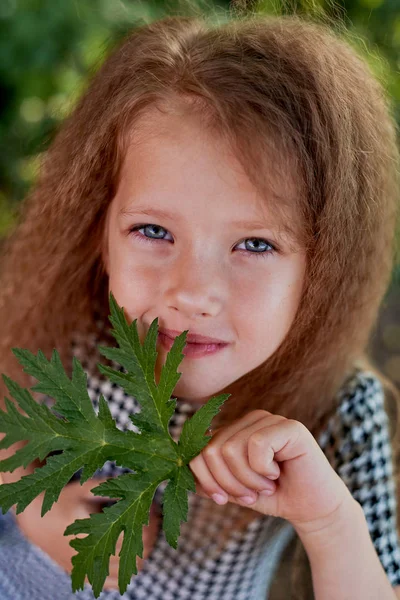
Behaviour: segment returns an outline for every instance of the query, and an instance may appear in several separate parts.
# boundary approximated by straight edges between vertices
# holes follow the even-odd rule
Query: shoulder
[[[382,382],[371,372],[358,369],[347,380],[338,393],[336,410],[329,420],[318,441],[331,465],[345,483],[352,495],[362,506],[374,546],[392,585],[400,585],[400,547],[397,530],[397,501],[388,415],[385,408],[385,397]]]
[[[319,441],[321,447],[328,452],[330,448],[335,448],[337,459],[341,458],[338,453],[341,448],[349,450],[350,443],[355,453],[357,446],[361,447],[371,441],[373,435],[377,442],[379,437],[382,443],[388,443],[388,416],[385,409],[385,398],[382,384],[378,377],[371,372],[356,368],[344,383],[337,395],[337,408],[329,420],[325,429],[320,436]]]
[[[320,436],[318,442],[334,469],[344,481],[356,499],[360,502],[368,495],[379,492],[379,482],[385,481],[388,487],[392,487],[393,468],[388,415],[385,409],[385,399],[383,387],[380,381],[372,372],[356,369],[339,391],[337,397],[337,407]]]

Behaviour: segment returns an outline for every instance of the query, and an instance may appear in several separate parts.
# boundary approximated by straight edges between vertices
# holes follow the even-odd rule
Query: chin
[[[219,394],[219,390],[211,388],[207,390],[208,389],[201,389],[201,385],[185,385],[185,382],[180,380],[176,385],[173,392],[172,396],[185,401],[189,403],[198,404],[204,404],[208,402],[211,398]],[[183,376],[182,374],[181,380]]]

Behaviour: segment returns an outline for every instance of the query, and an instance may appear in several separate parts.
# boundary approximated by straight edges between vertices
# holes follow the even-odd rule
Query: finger
[[[249,437],[248,444],[248,454],[250,467],[257,472],[264,472],[266,460],[272,463],[273,460],[281,462],[293,460],[305,455],[309,449],[309,438],[312,434],[302,436],[303,431],[308,431],[301,423],[290,419],[286,419],[282,421],[260,429],[256,431]]]
[[[200,482],[198,481],[196,476],[195,475],[196,490],[196,494],[209,499],[210,497],[206,492]]]
[[[209,444],[216,442],[223,443],[233,435],[245,428],[266,418],[267,417],[276,417],[281,419],[284,418],[261,409],[250,411],[250,412],[226,426],[220,428],[212,433],[212,439]]]
[[[249,413],[229,426],[220,429],[213,437],[207,448],[212,444],[220,444],[223,458],[226,459],[229,468],[235,477],[246,486],[256,490],[263,489],[259,487],[264,483],[269,484],[270,479],[274,480],[278,478],[280,474],[280,468],[276,461],[267,461],[266,465],[268,468],[259,474],[266,477],[267,481],[260,479],[257,475],[249,477],[249,472],[246,481],[239,474],[249,471],[248,456],[247,448],[241,450],[242,463],[240,469],[236,465],[235,443],[240,439],[245,440],[246,436],[241,434],[244,430],[253,432],[264,427],[287,420],[284,416],[276,415],[262,409],[257,409]],[[243,463],[243,459],[247,464],[247,470]],[[235,436],[235,441],[231,443],[230,440]]]
[[[193,459],[189,464],[195,476],[196,482],[196,489],[197,491],[197,486],[200,482],[201,488],[206,493],[208,497],[212,497],[214,495],[214,500],[220,504],[225,504],[228,500],[227,494],[223,488],[219,486],[219,485],[210,472],[201,453]],[[219,495],[220,500],[217,499]]]
[[[272,424],[286,419],[281,416],[272,414],[263,410],[256,410],[246,415],[247,419],[240,419],[230,426],[220,430],[215,437],[201,453],[211,473],[220,486],[224,488],[228,494],[243,499],[245,504],[251,504],[257,497],[257,492],[263,490],[275,491],[276,485],[269,480],[279,478],[280,470],[275,460],[266,461],[266,468],[259,473],[254,471],[249,464],[247,447],[248,443],[249,431],[256,431],[261,428],[267,423]]]
[[[216,444],[211,444],[206,447],[200,455],[202,457],[212,476],[221,488],[228,494],[240,498],[250,497],[254,502],[257,496],[255,491],[251,488],[244,485],[241,481],[236,478],[229,468],[221,453],[221,448]]]
[[[222,445],[221,452],[230,469],[235,476],[246,485],[258,491],[265,489],[275,489],[275,485],[271,484],[271,480],[276,480],[280,475],[280,468],[271,447],[267,446],[264,453],[262,448],[257,463],[257,473],[254,469],[249,460],[249,443],[252,438],[260,436],[264,439],[268,436],[268,428],[281,423],[287,419],[277,416],[267,421],[260,421],[245,429],[240,431],[229,439]]]
[[[221,448],[221,453],[229,469],[238,480],[249,489],[259,492],[265,490],[271,490],[275,491],[277,485],[272,481],[279,477],[280,473],[280,469],[277,463],[273,458],[273,452],[271,461],[265,456],[265,465],[264,469],[257,472],[252,468],[249,462],[248,451],[249,429],[251,434],[251,427],[239,432],[223,444]]]

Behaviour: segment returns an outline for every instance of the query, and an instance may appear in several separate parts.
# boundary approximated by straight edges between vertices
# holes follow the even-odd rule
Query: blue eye
[[[258,258],[266,258],[279,252],[277,248],[268,241],[263,238],[245,238],[243,241],[247,246],[247,242],[256,243],[255,251],[239,250]],[[151,244],[166,241],[164,237],[147,237],[147,235],[139,233],[140,230],[145,230],[148,228],[153,228],[157,230],[156,235],[160,235],[160,231],[166,232],[167,230],[160,226],[155,224],[143,224],[132,227],[129,231],[130,234],[141,241]],[[265,251],[268,249],[269,247],[269,251]]]
[[[158,237],[160,238],[154,237],[147,237],[146,235],[138,234],[137,232],[141,229],[153,228],[157,230],[162,230],[166,231],[165,229],[160,226],[153,224],[145,224],[143,225],[137,225],[130,229],[130,233],[135,237],[136,237],[142,241],[149,242],[151,243],[159,241],[163,241],[164,238]]]

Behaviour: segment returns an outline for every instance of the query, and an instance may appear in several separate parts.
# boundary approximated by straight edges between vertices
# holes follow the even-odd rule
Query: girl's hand
[[[69,541],[75,537],[81,537],[87,534],[79,534],[75,536],[64,536],[63,534],[67,526],[77,519],[88,518],[91,513],[101,512],[101,502],[105,503],[108,499],[92,495],[90,490],[107,479],[96,478],[87,481],[81,486],[79,481],[73,481],[64,487],[57,501],[50,510],[41,518],[41,510],[43,493],[33,500],[22,513],[15,515],[20,528],[28,539],[43,550],[70,575],[72,568],[71,557],[76,554],[76,550],[69,545]],[[150,554],[158,534],[161,518],[153,502],[150,514],[149,526],[143,526],[143,558],[137,557],[136,561],[138,572],[142,569],[144,562]],[[116,547],[116,555],[110,555],[109,574],[105,581],[104,589],[118,589],[119,552],[122,546],[122,534],[118,539]]]
[[[263,514],[281,517],[289,521],[298,532],[313,532],[324,527],[334,519],[343,503],[354,500],[344,483],[333,469],[310,431],[300,422],[259,409],[250,412],[230,425],[218,429],[204,450],[189,463],[196,480],[196,492],[203,497],[212,497],[219,504],[224,504],[228,501],[251,508]],[[224,496],[225,500],[218,499],[215,493]],[[246,497],[252,499],[248,503]]]

